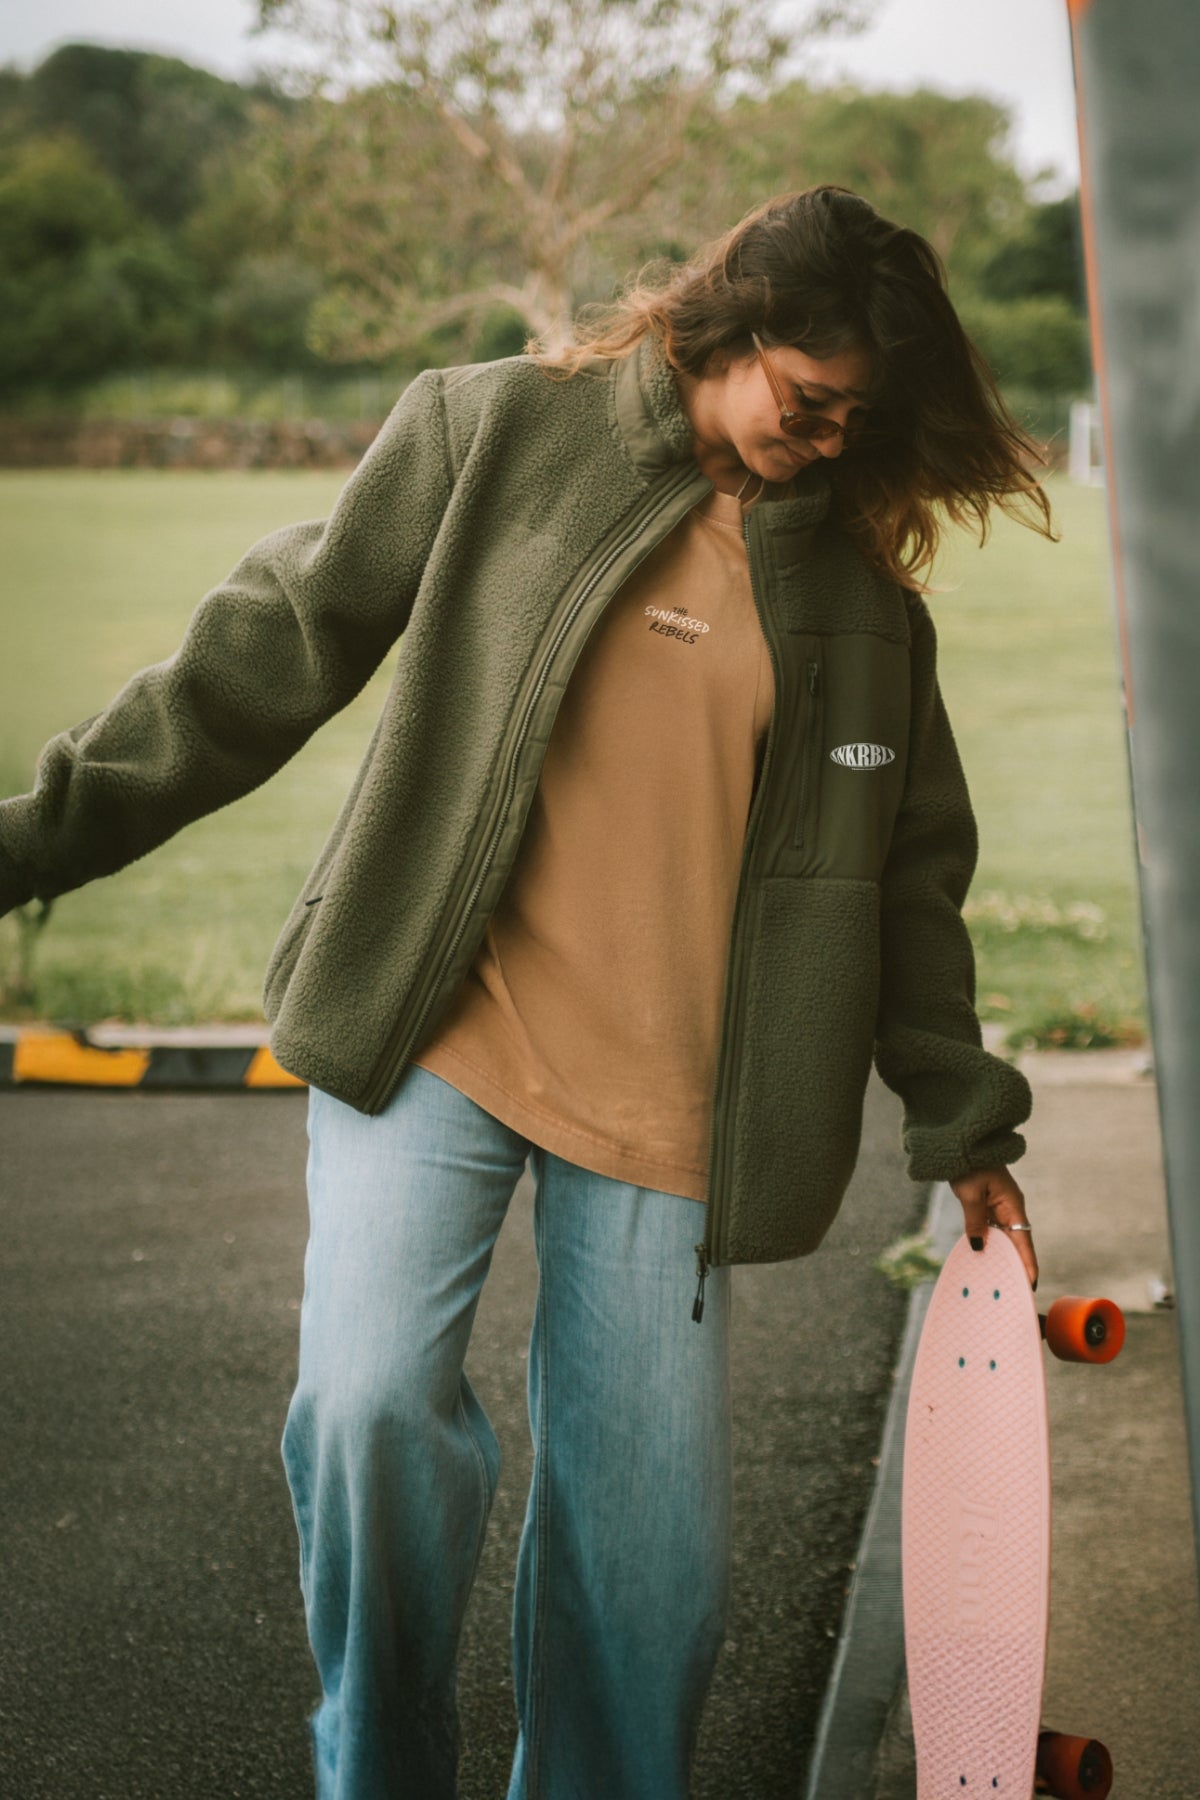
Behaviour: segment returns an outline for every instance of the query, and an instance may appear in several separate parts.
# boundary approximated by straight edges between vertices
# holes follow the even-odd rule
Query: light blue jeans
[[[309,1218],[298,1379],[281,1445],[300,1539],[301,1586],[323,1698],[312,1719],[318,1800],[452,1800],[459,1752],[454,1663],[499,1471],[499,1444],[463,1369],[476,1306],[511,1195],[529,1156],[536,1186],[535,1231],[539,1281],[527,1376],[535,1464],[517,1565],[512,1649],[519,1732],[508,1800],[685,1800],[700,1714],[726,1624],[730,1542],[729,1269],[711,1271],[702,1323],[691,1319],[695,1246],[704,1218],[697,1202],[624,1184],[571,1164],[530,1143],[437,1076],[412,1066],[384,1113],[369,1118],[320,1090],[309,1090]]]

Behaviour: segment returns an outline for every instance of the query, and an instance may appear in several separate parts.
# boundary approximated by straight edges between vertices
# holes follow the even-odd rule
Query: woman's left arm
[[[984,1050],[976,1011],[973,947],[961,911],[977,859],[977,833],[965,779],[937,682],[935,629],[927,607],[917,595],[909,595],[912,630],[912,707],[906,787],[881,880],[881,985],[874,1060],[882,1079],[905,1101],[904,1141],[913,1180],[957,1183],[986,1173],[998,1180],[1026,1148],[1016,1127],[1030,1115],[1032,1099],[1027,1081],[1014,1067]]]

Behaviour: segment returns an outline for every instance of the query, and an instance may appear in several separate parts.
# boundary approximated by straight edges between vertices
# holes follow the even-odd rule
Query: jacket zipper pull
[[[698,1322],[702,1321],[704,1306],[704,1289],[709,1263],[708,1253],[704,1243],[695,1246],[697,1256],[698,1284],[692,1310],[693,1321]]]

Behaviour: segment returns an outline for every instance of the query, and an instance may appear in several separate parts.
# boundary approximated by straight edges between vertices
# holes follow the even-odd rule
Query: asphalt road
[[[305,1231],[305,1096],[11,1090],[0,1094],[0,1515],[4,1560],[0,1621],[0,1794],[7,1800],[307,1800],[312,1793],[306,1717],[317,1699],[304,1631],[291,1512],[277,1447],[294,1374]],[[797,1800],[870,1486],[905,1301],[870,1265],[880,1248],[917,1225],[926,1198],[902,1173],[897,1102],[873,1082],[858,1175],[835,1228],[813,1259],[735,1272],[736,1569],[733,1624],[706,1716],[693,1789],[695,1800]],[[514,1556],[530,1466],[523,1382],[535,1282],[527,1176],[517,1190],[481,1304],[468,1368],[504,1446],[505,1465],[464,1643],[462,1800],[503,1800],[515,1728],[507,1657]]]

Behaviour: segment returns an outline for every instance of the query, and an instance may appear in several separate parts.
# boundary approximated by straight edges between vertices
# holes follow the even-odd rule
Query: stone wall
[[[382,420],[334,423],[319,420],[262,422],[238,419],[208,420],[184,418],[138,421],[27,420],[0,416],[0,468],[48,468],[52,467],[202,469],[351,469],[357,464],[379,430]],[[1044,447],[1052,469],[1066,466],[1066,444],[1056,439]]]
[[[139,421],[58,419],[34,420],[0,417],[0,468],[81,467],[85,468],[246,469],[353,468],[377,433],[381,420],[361,422],[213,420],[183,418]]]

